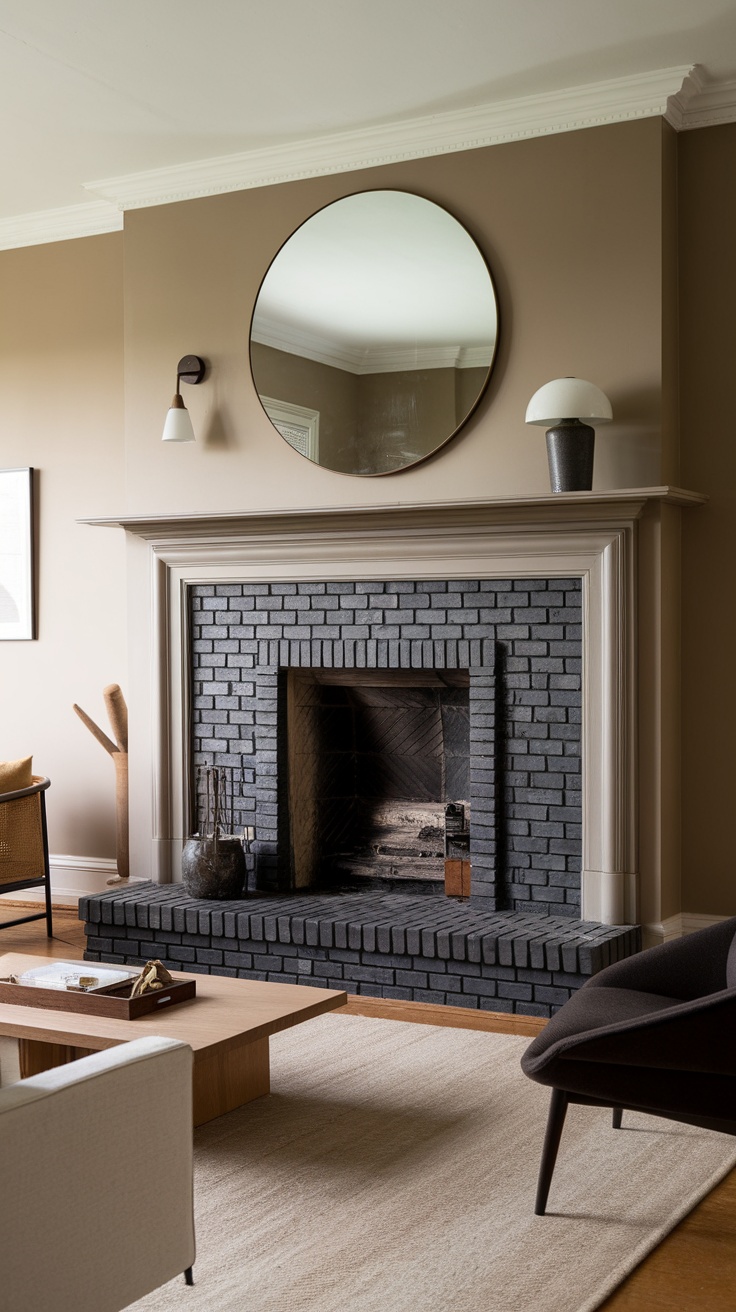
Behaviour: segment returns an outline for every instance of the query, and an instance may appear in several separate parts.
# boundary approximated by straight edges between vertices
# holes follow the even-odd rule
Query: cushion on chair
[[[42,882],[46,871],[46,856],[43,839],[41,802],[39,792],[8,801],[6,796],[44,782],[43,777],[32,775],[32,756],[15,761],[0,763],[0,885]]]
[[[571,998],[527,1049],[521,1062],[525,1073],[545,1083],[564,1088],[569,1061],[612,1064],[643,1068],[657,1068],[732,1076],[736,1074],[736,1048],[730,1038],[736,1021],[736,990],[724,990],[718,994],[685,1002],[660,996],[619,989],[590,989],[586,986]],[[597,1079],[591,1068],[590,1078]]]
[[[564,1040],[572,1038],[576,1042],[610,1026],[632,1021],[681,1005],[680,999],[634,990],[602,987],[593,989],[586,986],[577,991],[555,1015],[535,1039],[525,1054],[525,1060],[535,1055],[548,1052],[555,1045],[560,1048]]]
[[[32,755],[14,761],[0,762],[0,794],[17,791],[29,787],[33,784],[32,765]]]

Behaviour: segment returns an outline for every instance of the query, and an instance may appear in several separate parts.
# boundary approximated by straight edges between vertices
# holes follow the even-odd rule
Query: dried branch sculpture
[[[116,842],[117,876],[106,881],[110,886],[127,881],[129,877],[128,798],[128,714],[126,702],[118,684],[112,684],[103,689],[103,697],[111,727],[116,739],[114,743],[78,705],[74,704],[73,709],[79,717],[112,758],[116,774]]]

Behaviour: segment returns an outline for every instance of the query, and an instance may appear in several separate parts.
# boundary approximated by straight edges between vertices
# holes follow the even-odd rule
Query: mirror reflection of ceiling
[[[293,235],[272,265],[262,285],[251,333],[256,341],[359,373],[382,372],[412,367],[490,365],[496,334],[495,302],[488,295],[488,272],[478,248],[460,224],[446,211],[420,197],[401,192],[377,191],[354,195],[323,209]]]
[[[250,355],[254,382],[266,414],[285,441],[313,462],[339,472],[368,476],[397,472],[431,455],[461,428],[478,404],[487,383],[495,353],[498,329],[496,299],[490,272],[479,249],[466,229],[442,207],[411,193],[377,189],[334,201],[305,222],[280,249],[262,281],[252,320]]]

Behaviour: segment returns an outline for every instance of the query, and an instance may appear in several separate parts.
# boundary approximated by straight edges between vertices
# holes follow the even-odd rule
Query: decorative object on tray
[[[185,1001],[196,996],[196,981],[192,979],[175,979],[157,959],[146,963],[143,969],[70,961],[55,961],[29,970],[18,976],[11,975],[0,980],[0,1003],[10,1003],[131,1020],[165,1006]]]
[[[135,982],[130,996],[134,998],[139,996],[146,992],[158,990],[173,983],[173,977],[163,966],[159,959],[155,959],[146,963]]]
[[[126,881],[129,877],[128,800],[128,714],[126,702],[119,685],[113,684],[103,688],[103,697],[116,741],[115,744],[76,703],[72,708],[112,758],[116,773],[116,854],[118,875],[107,880],[108,885],[116,885]]]
[[[215,767],[209,767],[199,772],[199,781],[205,788],[198,788],[198,802],[203,813],[199,832],[189,837],[182,852],[182,879],[187,890],[194,898],[217,899],[230,899],[243,897],[246,872],[245,855],[243,840],[232,833],[234,807],[232,789],[228,790],[228,777],[225,771]]]

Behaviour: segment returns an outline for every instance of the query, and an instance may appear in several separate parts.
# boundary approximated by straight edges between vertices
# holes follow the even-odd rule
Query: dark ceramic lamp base
[[[592,489],[595,429],[577,420],[569,420],[547,430],[546,439],[551,488],[553,492],[587,491]]]

